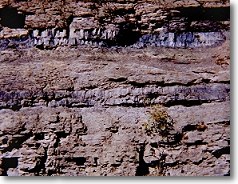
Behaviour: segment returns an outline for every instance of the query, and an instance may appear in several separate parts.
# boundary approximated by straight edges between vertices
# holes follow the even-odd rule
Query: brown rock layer
[[[104,45],[111,46],[126,46],[135,44],[136,47],[142,47],[145,45],[175,47],[196,47],[216,45],[226,39],[226,35],[220,34],[229,29],[230,12],[229,11],[229,1],[224,0],[208,1],[173,1],[169,0],[161,1],[150,1],[146,0],[138,1],[80,1],[76,0],[68,1],[40,1],[36,0],[20,1],[4,1],[0,2],[0,24],[3,30],[0,29],[0,42],[2,49],[5,46],[12,47],[16,45],[23,44],[28,47],[32,45],[50,47],[62,45],[83,45],[100,46]],[[15,38],[12,41],[9,37]],[[152,37],[148,35],[156,35]],[[11,30],[5,28],[11,28]]]
[[[49,0],[45,1],[33,0],[1,0],[0,5],[0,175],[9,176],[230,176],[230,69],[229,32],[229,0],[194,0],[182,1],[162,0],[155,1],[149,0],[131,1],[119,0],[109,1]],[[90,45],[90,47],[82,47],[78,45]]]
[[[193,50],[160,48],[134,49],[127,48],[114,50],[106,49],[87,49],[59,48],[55,50],[42,50],[34,49],[1,51],[0,108],[0,148],[1,152],[0,165],[2,175],[51,176],[74,176],[78,175],[89,176],[135,176],[145,175],[156,176],[218,176],[229,175],[230,171],[230,106],[229,48],[227,42],[219,47]]]

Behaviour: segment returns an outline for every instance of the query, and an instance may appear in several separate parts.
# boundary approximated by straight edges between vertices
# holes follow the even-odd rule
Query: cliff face
[[[0,24],[4,27],[12,28],[14,30],[4,29],[0,32],[1,49],[14,45],[27,47],[35,45],[39,46],[52,47],[63,45],[121,46],[132,45],[135,47],[142,47],[150,45],[155,46],[178,47],[196,47],[217,45],[226,39],[225,31],[229,30],[229,1],[223,0],[206,1],[202,0],[180,1],[165,0],[163,1],[150,1],[146,0],[138,1],[81,1],[71,0],[40,1],[36,0],[22,1],[7,0],[0,3],[0,16],[1,20]]]
[[[49,1],[25,0],[2,0],[0,4],[0,141],[0,175],[16,176],[75,176],[79,175],[88,176],[216,176],[230,175],[230,94],[229,19],[229,2],[216,0],[165,1],[99,1],[53,0]]]

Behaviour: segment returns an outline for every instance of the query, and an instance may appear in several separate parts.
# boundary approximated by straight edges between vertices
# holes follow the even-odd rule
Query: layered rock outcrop
[[[136,1],[132,0],[98,1],[55,0],[49,1],[27,0],[21,1],[11,0],[2,1],[0,5],[0,175],[11,176],[230,176],[230,93],[229,2],[225,0],[155,1],[146,0]]]
[[[166,176],[219,176],[229,174],[229,163],[230,159],[229,152],[229,108],[227,103],[212,103],[194,107],[188,107],[178,106],[168,109],[171,116],[176,119],[176,127],[169,139],[160,136],[156,134],[148,136],[144,132],[143,125],[148,119],[144,108],[116,107],[108,109],[102,108],[73,109],[60,107],[56,108],[43,107],[25,108],[17,112],[9,110],[2,110],[0,115],[3,122],[1,125],[3,135],[1,138],[3,143],[1,147],[3,152],[1,162],[1,171],[3,175],[15,176],[19,175],[32,176],[43,175],[53,176],[57,175],[66,176],[133,176],[137,175]],[[203,126],[202,122],[205,122],[205,128],[198,129]],[[216,116],[211,116],[210,112],[218,115]]]
[[[28,176],[37,175],[80,175],[89,176],[96,175],[107,176],[111,175],[118,176],[151,175],[176,176],[180,175],[193,176],[213,176],[230,175],[230,135],[229,120],[230,116],[229,57],[229,48],[226,43],[219,47],[195,50],[156,49],[150,48],[141,50],[127,48],[116,50],[60,48],[55,50],[13,50],[1,51],[1,77],[0,84],[1,88],[0,99],[1,175],[24,175]],[[161,121],[153,118],[153,108],[158,106],[158,104],[162,104],[168,121],[173,122],[171,126],[166,128],[166,134],[156,125]],[[156,114],[161,118],[159,110]]]
[[[161,1],[84,1],[62,1],[58,0],[54,1],[40,1],[36,0],[26,1],[11,1],[2,1],[0,5],[0,16],[1,20],[0,25],[14,29],[14,30],[3,29],[0,33],[1,50],[7,47],[29,47],[34,46],[55,47],[61,45],[71,45],[112,46],[126,46],[131,45],[135,47],[154,46],[177,47],[191,48],[205,46],[211,46],[219,44],[226,39],[229,28],[229,1],[224,0],[206,1],[193,0],[191,1],[173,1],[169,0]],[[9,39],[9,34],[12,35]]]

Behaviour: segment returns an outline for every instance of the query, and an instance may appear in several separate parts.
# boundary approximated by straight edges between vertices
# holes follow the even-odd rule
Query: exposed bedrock
[[[48,29],[44,30],[34,30],[29,34],[23,36],[19,38],[7,38],[0,40],[1,48],[2,50],[10,47],[17,48],[27,48],[35,46],[42,48],[46,47],[51,48],[59,46],[81,46],[83,45],[95,47],[102,47],[121,46],[120,41],[116,41],[115,35],[116,33],[111,30],[100,30],[102,29],[86,30],[86,31],[82,29],[73,33],[67,36],[67,30],[55,30]],[[164,32],[159,34],[147,34],[137,38],[131,41],[122,37],[120,40],[128,41],[129,45],[136,48],[142,48],[146,46],[166,47],[179,48],[187,48],[206,47],[219,45],[224,42],[227,38],[227,32],[186,32],[178,33],[168,32]]]
[[[0,108],[8,108],[19,109],[23,107],[42,106],[40,105],[55,107],[61,106],[72,107],[111,106],[148,106],[154,104],[162,104],[166,106],[179,105],[190,106],[210,102],[221,101],[229,101],[230,91],[230,84],[229,64],[227,60],[229,57],[225,55],[217,56],[217,48],[211,48],[207,50],[208,54],[200,56],[200,51],[178,50],[144,50],[143,53],[137,49],[113,51],[87,50],[68,49],[44,52],[39,50],[23,51],[20,53],[17,51],[2,51],[2,66],[0,70],[2,77],[0,80]],[[7,59],[17,57],[15,61],[13,61],[11,66]],[[13,64],[19,61],[18,65]],[[25,62],[25,60],[30,60],[30,62]]]
[[[213,103],[190,107],[174,106],[168,109],[170,116],[177,122],[167,137],[163,137],[158,133],[154,133],[150,135],[146,134],[145,126],[149,121],[150,115],[147,108],[116,107],[107,109],[103,108],[77,108],[75,109],[63,107],[54,108],[44,107],[24,108],[17,112],[10,110],[0,110],[0,129],[1,143],[0,171],[2,175],[15,176],[19,175],[28,176],[53,176],[57,175],[66,176],[100,176],[132,176],[136,175],[167,176],[219,176],[229,174],[229,163],[230,159],[229,152],[229,105],[226,101],[221,103]],[[211,113],[216,114],[216,116],[211,116]]]
[[[88,45],[96,47],[103,46],[130,46],[137,47],[154,46],[175,47],[188,48],[214,46],[218,45],[225,41],[229,35],[226,34],[229,29],[230,14],[229,11],[229,1],[192,1],[179,1],[173,2],[169,0],[163,1],[141,1],[137,2],[131,1],[62,1],[59,0],[49,2],[47,1],[36,2],[33,0],[19,2],[11,1],[1,2],[0,7],[0,49],[5,49],[9,47],[29,47],[36,46],[49,48],[66,45],[74,46],[81,45]]]
[[[230,176],[230,75],[229,0],[161,0],[156,1],[148,0],[105,0],[101,1],[91,0],[0,0],[0,175],[9,176]]]
[[[225,176],[230,175],[230,100],[229,41],[220,46],[212,48],[188,49],[150,48],[143,49],[127,48],[114,49],[86,48],[73,48],[65,47],[52,50],[42,50],[34,48],[17,50],[11,49],[1,51],[0,64],[0,165],[0,175],[15,176]]]
[[[229,84],[211,84],[207,85],[196,85],[187,87],[185,86],[175,86],[161,87],[157,86],[137,87],[120,87],[106,90],[98,88],[92,89],[75,91],[70,90],[70,91],[65,90],[48,92],[18,91],[7,92],[3,91],[0,92],[0,108],[5,108],[18,109],[22,107],[33,106],[46,106],[55,107],[59,106],[74,107],[106,106],[147,106],[153,104],[164,104],[165,106],[178,105],[190,106],[195,105],[199,105],[203,103],[215,101],[225,101],[229,100],[229,96],[230,90]]]

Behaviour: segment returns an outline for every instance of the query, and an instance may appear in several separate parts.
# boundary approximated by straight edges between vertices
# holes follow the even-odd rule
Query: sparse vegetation
[[[163,136],[167,136],[169,133],[169,131],[173,129],[173,123],[174,123],[172,119],[167,112],[165,108],[161,105],[156,105],[151,108],[150,115],[151,116],[149,121],[148,122],[144,124],[144,130],[145,130],[147,134],[159,133]]]

